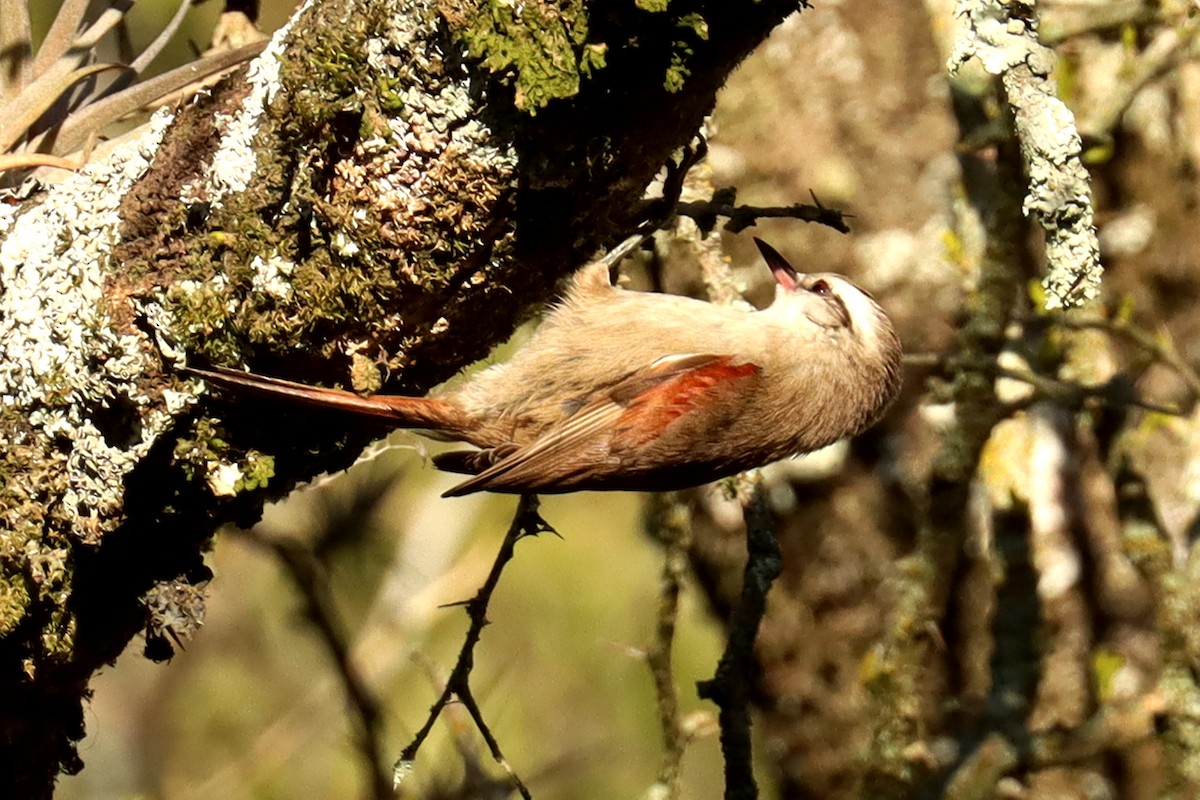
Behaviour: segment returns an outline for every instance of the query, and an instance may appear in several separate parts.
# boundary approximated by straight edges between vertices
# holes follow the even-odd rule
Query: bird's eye
[[[832,294],[832,288],[826,280],[822,279],[817,281],[810,287],[810,291],[821,296],[826,296]]]

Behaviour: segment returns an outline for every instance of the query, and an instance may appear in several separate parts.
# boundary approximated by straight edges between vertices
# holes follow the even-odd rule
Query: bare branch
[[[467,709],[488,746],[493,758],[506,772],[513,785],[523,798],[531,798],[530,793],[504,756],[497,741],[487,725],[473,696],[469,681],[474,665],[474,650],[488,621],[487,612],[491,598],[506,565],[513,556],[516,542],[525,537],[554,531],[538,514],[539,500],[535,495],[522,495],[520,499],[512,522],[487,578],[474,597],[463,604],[471,621],[456,663],[439,698],[431,708],[425,723],[401,753],[393,768],[393,782],[397,787],[412,771],[418,751],[432,729],[443,708],[455,697]]]
[[[681,203],[678,207],[678,213],[692,218],[706,235],[715,227],[717,217],[729,218],[723,229],[732,233],[738,233],[756,224],[760,218],[785,218],[818,223],[847,234],[850,229],[845,220],[847,215],[839,210],[825,207],[814,198],[814,204],[796,204],[788,206],[771,206],[763,207],[734,204],[735,194],[733,189],[726,188],[715,191],[710,200]]]
[[[679,796],[682,759],[689,739],[681,719],[672,666],[672,655],[680,595],[686,571],[687,555],[691,542],[691,529],[688,509],[675,493],[653,494],[648,501],[646,524],[648,532],[664,546],[664,558],[656,619],[655,638],[645,657],[654,683],[663,741],[663,754],[656,785],[662,788],[664,800],[673,800]]]

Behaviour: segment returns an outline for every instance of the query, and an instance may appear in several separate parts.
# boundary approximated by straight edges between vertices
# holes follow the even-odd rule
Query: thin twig
[[[468,711],[488,746],[493,758],[506,772],[513,785],[524,799],[531,800],[529,791],[503,755],[499,745],[486,723],[472,693],[469,682],[474,663],[474,650],[487,623],[487,608],[504,568],[513,556],[516,542],[525,537],[554,531],[538,514],[539,501],[536,495],[526,494],[521,496],[512,522],[487,578],[474,597],[462,604],[466,609],[470,622],[458,659],[438,699],[431,708],[425,723],[401,753],[394,766],[394,783],[398,784],[411,770],[419,749],[429,734],[441,711],[455,697]]]
[[[679,164],[668,160],[663,186],[663,197],[644,202],[639,216],[641,220],[634,233],[608,251],[594,263],[606,265],[611,274],[622,260],[639,248],[659,230],[664,230],[677,218],[676,209],[685,181],[691,169],[707,152],[707,143],[703,135],[698,135],[694,141],[683,148]]]
[[[468,733],[466,722],[460,710],[451,705],[444,709],[449,722],[450,735],[462,761],[462,772],[461,785],[446,795],[454,797],[505,798],[511,795],[512,785],[510,779],[494,777],[488,773],[481,762],[475,743]],[[440,692],[445,691],[446,681],[432,661],[416,653],[412,661],[424,671]]]
[[[645,656],[654,684],[663,739],[663,754],[656,785],[663,790],[663,800],[674,800],[679,797],[682,759],[690,738],[684,728],[679,709],[679,703],[672,667],[672,653],[678,613],[679,599],[686,572],[688,553],[691,542],[691,529],[688,509],[674,493],[652,494],[647,517],[647,530],[664,546],[664,560],[661,578],[654,641]]]
[[[996,375],[1030,384],[1044,398],[1058,402],[1068,408],[1078,407],[1085,399],[1095,399],[1107,406],[1119,408],[1131,407],[1172,416],[1185,416],[1184,412],[1176,407],[1157,404],[1134,396],[1124,384],[1117,380],[1095,385],[1089,385],[1066,381],[1036,373],[1030,370],[997,366],[993,367]]]
[[[1179,353],[1173,341],[1165,330],[1156,335],[1128,321],[1097,318],[1075,318],[1063,315],[1054,315],[1054,324],[1070,329],[1079,330],[1097,330],[1123,338],[1142,349],[1177,373],[1195,396],[1200,397],[1200,375]]]
[[[335,665],[339,679],[357,719],[358,748],[369,771],[373,799],[390,800],[394,797],[391,778],[381,758],[382,714],[378,704],[352,660],[350,645],[339,624],[324,569],[312,551],[298,542],[282,537],[269,537],[251,531],[245,533],[249,539],[270,549],[288,571],[304,599],[306,616],[312,622]]]
[[[1079,407],[1085,400],[1094,399],[1106,406],[1116,408],[1134,408],[1174,416],[1186,416],[1187,412],[1177,407],[1155,403],[1136,396],[1119,378],[1100,384],[1084,384],[1037,373],[1032,370],[1001,366],[993,360],[983,363],[969,363],[961,359],[952,359],[937,353],[913,353],[904,355],[902,361],[908,367],[937,367],[954,370],[968,369],[1022,382],[1032,386],[1040,397],[1057,402],[1069,408]]]
[[[782,571],[782,554],[775,536],[775,527],[758,482],[744,506],[747,532],[747,559],[740,598],[731,618],[728,641],[713,678],[696,684],[699,696],[714,702],[719,707],[720,742],[725,764],[725,800],[755,800],[758,795],[752,764],[750,695],[751,684],[756,667],[754,644],[760,624],[766,612],[766,598],[772,584]]]

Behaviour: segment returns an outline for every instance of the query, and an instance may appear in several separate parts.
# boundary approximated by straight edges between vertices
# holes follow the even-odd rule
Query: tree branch
[[[525,537],[554,531],[538,514],[539,501],[535,495],[521,495],[511,524],[487,578],[474,597],[464,603],[470,622],[459,656],[440,696],[433,705],[425,722],[408,745],[403,749],[394,766],[394,782],[397,787],[412,773],[417,755],[443,708],[453,699],[457,699],[468,711],[488,746],[493,757],[503,768],[522,797],[530,798],[529,791],[503,755],[499,744],[485,722],[471,691],[470,677],[474,664],[474,650],[488,621],[487,616],[488,605],[505,566],[513,556],[516,542]]]
[[[1016,135],[1029,175],[1023,210],[1036,218],[1045,230],[1048,273],[1043,282],[1049,309],[1079,305],[1098,296],[1102,271],[1087,172],[1080,159],[1081,143],[1072,112],[1058,97],[1053,73],[1055,54],[1037,39],[1037,15],[1031,10],[1024,14],[1022,4],[988,0],[958,0],[956,17],[964,22],[950,60],[951,73],[974,56],[990,74],[1000,76],[1015,125]]]

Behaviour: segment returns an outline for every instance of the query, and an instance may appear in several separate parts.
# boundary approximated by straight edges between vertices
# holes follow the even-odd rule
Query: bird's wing
[[[645,445],[660,436],[674,422],[701,407],[746,389],[745,380],[759,377],[760,367],[731,355],[689,354],[664,357],[585,399],[578,411],[472,478],[448,490],[444,496],[457,496],[483,490],[518,491],[559,490],[588,477],[598,477],[621,468],[621,460],[613,453],[614,436],[623,451]]]

